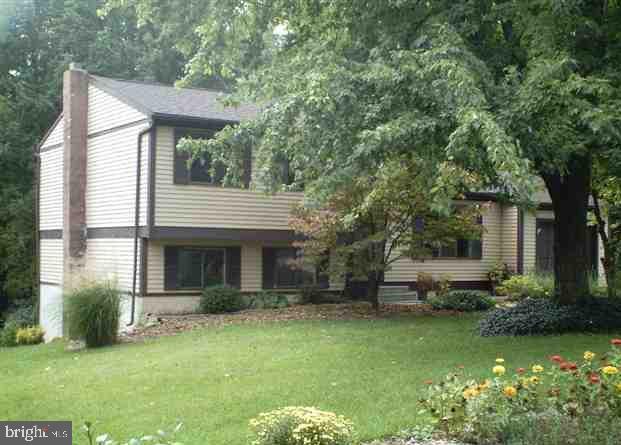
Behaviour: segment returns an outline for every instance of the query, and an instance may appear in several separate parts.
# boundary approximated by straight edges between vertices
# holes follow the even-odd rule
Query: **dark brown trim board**
[[[177,291],[169,291],[167,292],[160,292],[146,293],[144,296],[148,298],[153,297],[198,297],[203,293],[200,291],[192,291],[194,292],[186,291],[181,292]]]
[[[291,242],[299,239],[292,230],[241,229],[214,228],[176,227],[167,227],[157,226],[152,228],[150,239],[157,240],[185,240],[196,239],[217,240],[240,241]]]
[[[56,143],[58,144],[51,145],[40,149],[39,153],[43,153],[51,151],[62,147],[63,145],[63,143]]]
[[[499,200],[499,194],[492,192],[468,192],[464,194],[465,200],[480,201],[493,201],[495,202]]]
[[[40,281],[39,283],[43,285],[54,286],[61,286],[61,283],[54,282]]]
[[[524,274],[524,210],[518,210],[517,235],[517,274]]]
[[[63,233],[62,229],[56,229],[52,230],[40,230],[39,233],[39,238],[40,240],[49,239],[62,239],[62,233]]]
[[[42,146],[57,126],[59,122],[63,119],[63,113],[61,112],[55,120],[51,127],[49,128],[41,139],[41,140],[38,145],[37,143],[36,150],[39,152],[48,151],[46,150],[41,150]],[[55,145],[62,146],[62,143],[58,144],[53,145],[45,148],[57,147]]]
[[[113,127],[107,129],[92,133],[88,134],[88,139],[93,139],[101,136],[119,131],[136,126],[149,123],[149,119],[141,119],[136,121],[126,123]]]
[[[108,228],[87,228],[87,237],[91,239],[121,238],[134,238],[135,228],[133,227],[112,227]],[[146,237],[146,228],[142,226],[138,228],[138,237]]]
[[[491,286],[489,280],[484,280],[462,281],[456,280],[458,281],[451,281],[450,285],[452,289],[469,290],[478,290],[491,291]],[[415,290],[417,285],[415,281],[390,281],[388,282],[381,282],[379,286],[386,287],[407,287],[411,290]]]

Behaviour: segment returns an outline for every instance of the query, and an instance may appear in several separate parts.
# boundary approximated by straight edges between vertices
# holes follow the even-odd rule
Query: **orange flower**
[[[428,385],[432,385],[433,383],[433,381],[431,380],[425,380],[424,383]]]
[[[518,368],[517,371],[518,374],[522,374],[526,371],[525,368]]]
[[[592,374],[589,376],[589,380],[591,382],[589,383],[596,384],[600,383],[600,377],[596,374]]]

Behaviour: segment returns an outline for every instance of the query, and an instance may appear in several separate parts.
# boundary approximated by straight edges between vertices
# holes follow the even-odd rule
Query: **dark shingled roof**
[[[160,116],[236,122],[252,119],[257,115],[259,109],[256,105],[248,104],[243,104],[237,107],[224,107],[219,100],[227,95],[218,91],[190,88],[177,88],[173,86],[135,81],[121,80],[97,76],[91,76],[96,86],[143,112],[156,117]]]

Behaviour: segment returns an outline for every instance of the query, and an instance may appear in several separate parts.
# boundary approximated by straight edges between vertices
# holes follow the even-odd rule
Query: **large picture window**
[[[215,130],[175,129],[174,140],[175,149],[174,170],[174,175],[175,183],[183,184],[196,183],[215,185],[221,185],[226,172],[225,165],[219,162],[213,163],[210,153],[203,153],[200,159],[195,159],[192,163],[190,169],[188,166],[189,153],[177,149],[177,144],[182,138],[189,137],[196,139],[208,139],[213,137]]]
[[[288,247],[265,247],[263,250],[263,287],[273,289],[292,289],[314,284],[324,288],[328,287],[328,277],[314,269],[305,269],[301,270],[296,267],[296,262],[298,253],[297,249]]]
[[[433,258],[459,258],[482,259],[482,240],[478,239],[459,239],[454,243],[442,246],[433,250]]]
[[[166,246],[165,251],[165,290],[200,290],[206,287],[225,284],[236,287],[240,286],[240,275],[241,255],[239,247],[192,247]]]

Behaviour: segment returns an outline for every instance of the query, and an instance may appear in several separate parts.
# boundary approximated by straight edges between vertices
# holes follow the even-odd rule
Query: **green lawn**
[[[442,375],[454,366],[462,364],[475,375],[488,375],[496,357],[502,354],[510,368],[544,361],[546,356],[557,353],[579,358],[586,348],[600,353],[607,349],[610,336],[573,335],[539,338],[480,338],[475,334],[476,317],[440,318],[419,316],[410,318],[375,320],[296,322],[230,326],[190,332],[174,337],[154,339],[143,344],[123,345],[94,351],[66,352],[62,343],[0,350],[0,419],[19,420],[73,420],[75,434],[84,420],[96,421],[99,432],[110,432],[118,440],[172,426],[178,418],[186,424],[178,439],[186,444],[245,444],[248,420],[260,412],[288,405],[311,405],[343,414],[353,419],[362,438],[375,438],[393,433],[416,423],[417,401],[423,394],[425,379]],[[73,443],[85,443],[81,436]]]

